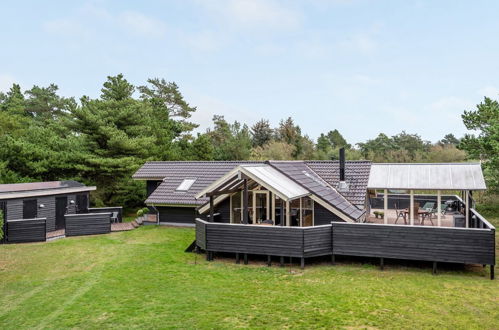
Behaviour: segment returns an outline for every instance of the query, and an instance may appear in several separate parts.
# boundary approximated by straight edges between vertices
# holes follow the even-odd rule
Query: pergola
[[[414,225],[414,190],[433,191],[437,191],[437,220],[438,226],[441,226],[441,191],[462,191],[465,197],[465,218],[466,228],[469,228],[470,208],[470,192],[480,190],[486,190],[486,187],[480,163],[423,163],[419,164],[387,163],[372,164],[368,185],[369,190],[384,190],[384,224],[388,222],[387,214],[388,204],[388,190],[409,190],[410,194],[410,225]]]
[[[281,205],[281,218],[280,225],[284,226],[284,202],[286,206],[286,223],[290,224],[289,217],[289,203],[293,200],[310,195],[310,192],[271,166],[264,164],[259,164],[255,165],[241,165],[235,168],[197,194],[195,198],[209,197],[210,205],[210,221],[213,221],[214,201],[215,196],[222,197],[242,190],[243,198],[243,224],[248,224],[249,212],[249,200],[248,193],[250,185],[258,185],[266,189],[272,194],[280,198],[283,202]]]

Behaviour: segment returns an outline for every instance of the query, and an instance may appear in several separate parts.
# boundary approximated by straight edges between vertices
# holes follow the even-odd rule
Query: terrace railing
[[[6,220],[7,227],[6,225],[7,230],[5,234],[7,242],[11,243],[15,243],[36,242],[46,241],[46,218],[35,218],[31,219],[24,219]]]
[[[440,227],[361,223],[332,222],[328,225],[312,227],[289,227],[234,224],[206,222],[200,219],[196,219],[196,245],[207,252],[207,257],[210,261],[214,252],[236,253],[236,258],[241,254],[249,254],[301,258],[302,268],[306,258],[327,255],[343,255],[368,257],[385,258],[432,261],[436,272],[436,262],[444,262],[491,265],[491,278],[494,278],[495,252],[495,228],[474,210],[471,210],[476,219],[473,228]]]
[[[111,214],[113,214],[109,212],[107,213],[93,213],[75,214],[71,214],[65,215],[66,226],[65,233],[66,236],[79,236],[83,235],[104,234],[111,232]]]

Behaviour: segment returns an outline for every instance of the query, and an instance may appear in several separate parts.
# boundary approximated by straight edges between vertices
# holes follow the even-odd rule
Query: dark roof
[[[370,161],[346,161],[346,180],[349,185],[349,191],[340,193],[336,190],[339,180],[339,161],[269,161],[270,164],[333,206],[351,217],[356,218],[362,214],[365,201],[371,163]],[[149,162],[143,165],[134,175],[134,179],[164,180],[147,199],[145,204],[189,205],[196,206],[205,204],[208,200],[205,198],[195,199],[195,195],[238,165],[265,163],[260,161],[167,161],[163,162]],[[187,178],[196,180],[190,189],[186,192],[175,191],[181,182]],[[303,171],[309,173],[304,175]]]
[[[79,187],[83,187],[84,185],[76,181],[50,181],[48,182],[34,182],[26,183],[4,184],[0,184],[0,193],[4,193],[21,192],[41,190],[54,189],[66,188]]]
[[[162,204],[185,205],[202,205],[206,203],[208,199],[203,198],[196,200],[194,196],[210,184],[237,166],[243,164],[263,163],[264,162],[244,161],[165,161],[161,162],[149,162],[143,165],[133,176],[134,179],[165,179],[147,199],[145,204]],[[176,191],[176,189],[185,178],[196,179],[196,180],[187,192]]]
[[[271,161],[270,164],[272,165],[284,174],[291,178],[332,206],[340,210],[341,212],[354,219],[358,219],[365,212],[352,204],[352,202],[347,199],[334,188],[337,186],[332,186],[323,179],[308,166],[307,163],[300,161]],[[366,190],[363,191],[364,199],[366,194]]]
[[[345,168],[345,179],[349,186],[349,190],[341,193],[347,200],[356,205],[364,205],[366,196],[366,190],[369,178],[372,161],[347,161]],[[339,181],[339,161],[307,161],[307,165],[324,180],[333,187],[338,187]]]

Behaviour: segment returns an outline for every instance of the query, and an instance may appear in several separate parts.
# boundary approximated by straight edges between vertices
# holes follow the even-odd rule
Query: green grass
[[[172,327],[189,328],[280,327],[307,328],[311,327],[336,328],[467,328],[497,329],[499,325],[499,280],[488,280],[488,271],[478,267],[464,271],[444,271],[435,276],[431,275],[431,269],[388,265],[383,272],[373,265],[355,263],[341,264],[333,267],[325,263],[312,265],[302,271],[297,267],[266,267],[254,261],[248,265],[235,265],[233,259],[217,259],[213,262],[205,262],[204,256],[182,252],[194,239],[194,231],[189,229],[146,226],[133,231],[106,235],[63,239],[46,243],[7,245],[0,246],[0,323],[1,329],[34,328],[161,328]]]

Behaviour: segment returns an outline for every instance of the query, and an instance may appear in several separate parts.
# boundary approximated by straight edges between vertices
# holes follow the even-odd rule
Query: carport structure
[[[480,163],[423,163],[417,164],[387,163],[372,164],[368,185],[368,190],[383,190],[384,206],[384,223],[388,224],[388,192],[395,190],[409,191],[410,200],[409,215],[410,225],[414,226],[414,190],[427,191],[436,191],[437,197],[437,226],[441,226],[442,203],[441,199],[442,191],[460,191],[464,198],[465,212],[465,227],[470,228],[470,206],[474,203],[471,196],[473,191],[486,190],[486,187]]]

